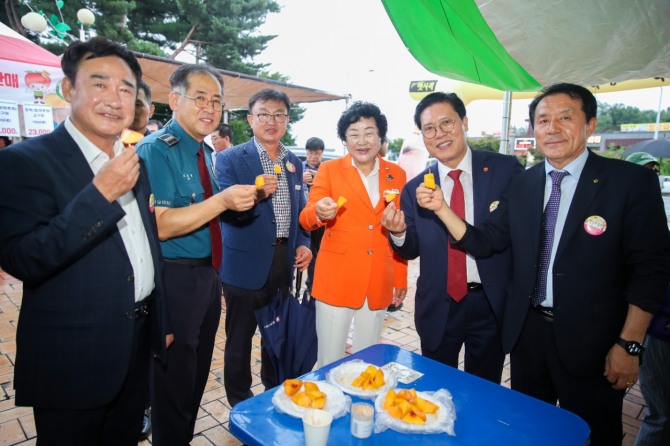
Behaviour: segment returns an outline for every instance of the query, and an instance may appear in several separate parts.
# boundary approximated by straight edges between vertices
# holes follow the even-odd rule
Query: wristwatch
[[[617,344],[624,348],[629,355],[636,356],[641,356],[645,349],[639,342],[626,340],[621,338],[617,339]]]

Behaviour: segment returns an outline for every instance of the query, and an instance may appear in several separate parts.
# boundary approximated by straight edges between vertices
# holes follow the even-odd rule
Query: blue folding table
[[[451,392],[456,411],[455,436],[444,434],[404,434],[389,430],[376,434],[365,440],[355,439],[350,433],[350,414],[334,420],[331,429],[328,444],[337,446],[358,445],[438,444],[442,445],[581,446],[588,444],[590,430],[587,424],[579,417],[560,408],[474,376],[395,346],[377,344],[305,375],[302,379],[316,381],[325,379],[327,371],[344,362],[359,359],[380,367],[393,361],[424,375],[409,384],[399,384],[398,387],[413,388],[419,391],[433,391],[444,387]],[[240,440],[248,445],[279,445],[283,446],[304,444],[302,420],[278,413],[272,406],[273,389],[236,405],[230,413],[230,431]],[[352,395],[352,402],[364,401]]]

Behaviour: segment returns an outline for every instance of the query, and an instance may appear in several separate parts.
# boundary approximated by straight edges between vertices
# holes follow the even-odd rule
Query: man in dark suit
[[[458,280],[458,268],[450,265],[449,233],[434,212],[418,206],[416,190],[424,182],[424,174],[432,173],[445,192],[445,200],[450,201],[457,183],[449,176],[451,172],[460,172],[458,179],[467,222],[481,223],[495,208],[511,177],[523,169],[516,158],[495,153],[469,150],[466,139],[468,120],[464,104],[454,93],[435,92],[425,97],[417,105],[414,118],[417,127],[421,129],[426,147],[437,162],[408,182],[402,193],[401,212],[392,204],[387,207],[382,223],[389,230],[392,248],[406,259],[420,258],[420,269],[415,300],[415,322],[420,338],[423,355],[457,368],[461,347],[465,345],[465,371],[497,383],[501,380],[504,358],[501,342],[501,327],[504,305],[508,295],[511,276],[511,254],[508,250],[484,259],[467,258],[461,249],[461,259],[456,259],[465,269],[465,275],[460,275],[462,295],[449,289],[447,280]]]
[[[230,211],[224,212],[222,229],[224,253],[220,274],[226,303],[226,342],[224,360],[224,383],[228,400],[231,406],[253,396],[251,389],[251,341],[257,326],[254,310],[270,303],[277,291],[288,292],[294,267],[306,270],[313,256],[309,248],[309,235],[299,226],[298,217],[306,202],[302,186],[302,164],[299,158],[283,146],[280,141],[286,131],[289,118],[290,101],[286,94],[278,90],[264,89],[249,98],[249,113],[247,118],[254,135],[250,141],[224,151],[217,157],[216,176],[221,189],[237,184],[253,185],[257,177],[262,176],[264,183],[257,191],[255,207],[244,213]],[[261,380],[267,390],[279,384],[264,346],[261,351]]]
[[[622,434],[621,412],[625,390],[637,380],[644,336],[652,314],[658,310],[670,277],[670,241],[656,175],[648,169],[618,160],[602,158],[586,150],[586,141],[596,127],[596,99],[586,88],[570,84],[557,84],[543,90],[530,105],[530,119],[540,149],[547,161],[514,177],[489,221],[476,228],[464,223],[444,202],[440,193],[424,188],[417,192],[418,205],[434,210],[460,245],[476,257],[485,256],[511,246],[513,255],[513,294],[506,306],[503,327],[503,348],[511,353],[512,388],[573,412],[582,417],[592,428],[592,445],[621,444]]]
[[[71,116],[53,132],[18,144],[0,153],[0,264],[4,270],[23,281],[24,291],[17,332],[17,348],[15,373],[16,405],[33,407],[39,445],[137,445],[148,384],[150,350],[162,360],[171,337],[165,335],[166,313],[163,300],[162,263],[147,173],[132,147],[125,149],[118,135],[132,122],[141,69],[133,54],[124,48],[99,36],[86,42],[75,42],[66,50],[61,63],[66,76],[61,87],[65,98],[71,105]]]

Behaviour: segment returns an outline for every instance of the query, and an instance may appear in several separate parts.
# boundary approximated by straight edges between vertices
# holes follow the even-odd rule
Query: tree
[[[479,138],[472,138],[467,140],[468,145],[473,149],[481,150],[485,150],[493,152],[498,152],[500,147],[500,139],[491,135]]]
[[[389,140],[387,148],[387,158],[394,161],[399,159],[400,151],[404,142],[404,138],[397,138],[395,139]]]
[[[619,132],[622,124],[629,124],[652,123],[656,121],[657,112],[652,110],[641,110],[636,107],[628,106],[621,104],[616,104],[598,103],[598,124],[595,131],[596,133]],[[661,122],[666,122],[670,121],[670,107],[661,113]]]
[[[268,13],[275,13],[281,10],[276,0],[178,0],[174,1],[154,0],[131,1],[115,0],[96,1],[86,0],[63,0],[59,11],[54,1],[26,1],[34,11],[43,10],[48,17],[52,15],[57,21],[73,27],[77,25],[76,12],[83,7],[94,11],[97,20],[92,27],[94,33],[125,44],[131,49],[151,54],[174,57],[192,43],[196,48],[198,58],[217,68],[256,75],[265,65],[253,63],[253,58],[261,53],[275,36],[258,35],[255,31],[263,24]],[[6,0],[3,20],[18,32],[26,34],[19,22],[20,17],[30,10],[18,0]],[[40,36],[32,36],[34,40],[53,52],[61,53],[69,41],[52,43]]]

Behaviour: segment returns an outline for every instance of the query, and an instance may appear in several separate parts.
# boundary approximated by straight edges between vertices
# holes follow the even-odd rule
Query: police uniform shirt
[[[197,154],[201,144],[183,130],[176,120],[172,120],[163,128],[143,139],[137,146],[137,153],[144,160],[149,172],[150,183],[157,207],[180,208],[204,201],[204,190],[200,181]],[[168,259],[187,258],[205,258],[211,256],[211,243],[209,226],[206,224],[192,233],[172,238],[161,242],[163,256]],[[213,180],[211,158],[212,149],[205,145],[205,159],[215,195],[219,190],[218,186]]]

